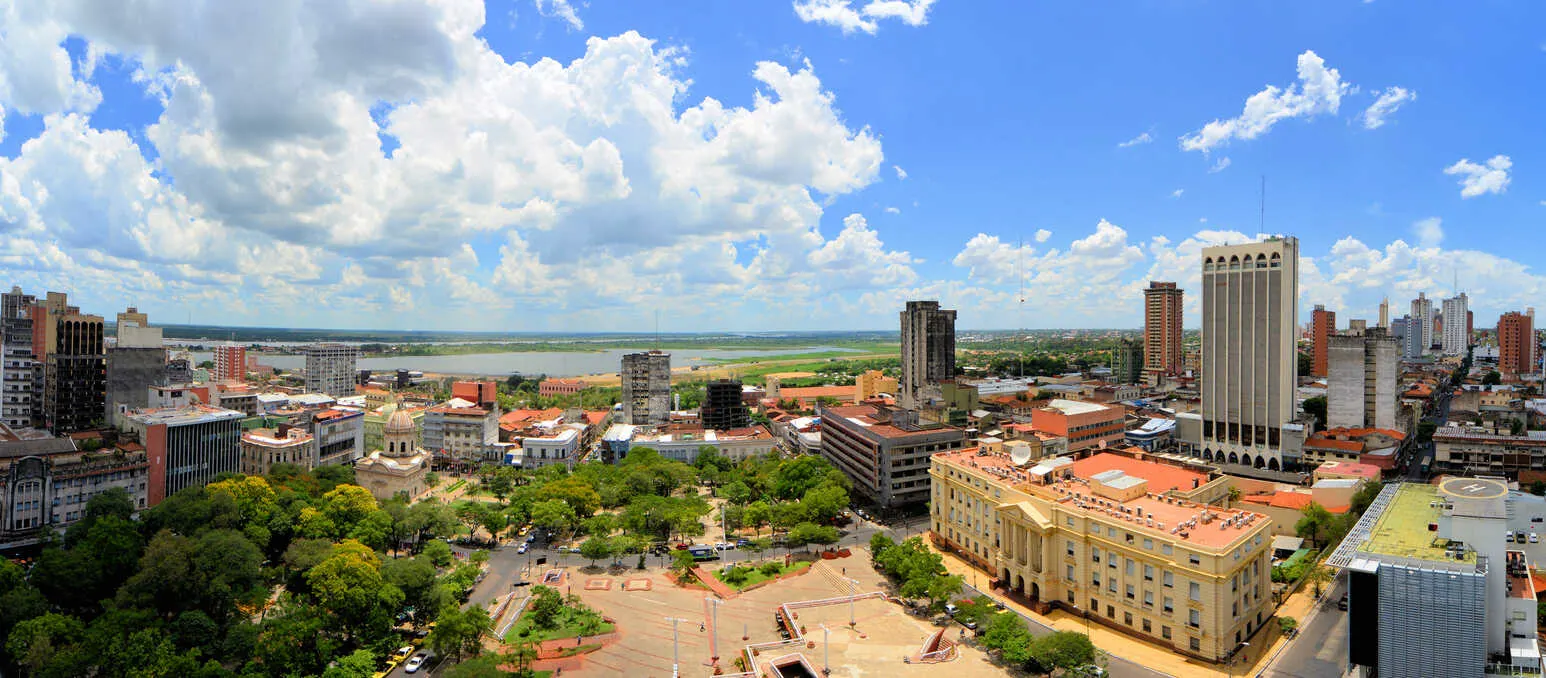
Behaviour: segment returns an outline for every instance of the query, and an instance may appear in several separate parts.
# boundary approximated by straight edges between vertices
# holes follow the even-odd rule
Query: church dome
[[[384,426],[383,433],[388,435],[393,434],[412,434],[415,430],[415,425],[410,415],[403,408],[398,408],[390,417]]]

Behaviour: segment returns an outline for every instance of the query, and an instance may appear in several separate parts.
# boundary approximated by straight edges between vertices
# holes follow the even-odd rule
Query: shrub
[[[771,561],[764,564],[760,567],[760,571],[765,575],[770,577],[779,575],[783,567],[776,561]]]

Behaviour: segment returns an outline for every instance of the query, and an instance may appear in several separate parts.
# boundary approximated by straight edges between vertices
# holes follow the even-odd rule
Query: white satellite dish
[[[1022,443],[1010,446],[1010,456],[1013,463],[1017,466],[1024,466],[1031,458],[1030,446]]]

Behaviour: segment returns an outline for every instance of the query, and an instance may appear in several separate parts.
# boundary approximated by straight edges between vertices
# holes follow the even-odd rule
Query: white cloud
[[[1417,238],[1419,246],[1423,248],[1434,248],[1439,246],[1445,236],[1442,227],[1442,220],[1438,217],[1430,217],[1414,223],[1412,227],[1413,233]]]
[[[1232,139],[1249,140],[1264,134],[1280,121],[1297,117],[1312,118],[1318,115],[1337,112],[1343,95],[1350,90],[1351,85],[1342,81],[1337,70],[1325,66],[1325,61],[1314,52],[1307,50],[1297,58],[1298,82],[1283,88],[1270,85],[1247,99],[1240,116],[1224,120],[1214,120],[1195,132],[1180,138],[1180,146],[1183,150],[1208,152],[1228,144]]]
[[[1053,233],[1046,229],[1038,229],[1034,235],[1034,241],[1038,243],[1043,243],[1047,241]]]
[[[557,18],[563,20],[574,30],[584,30],[584,24],[577,14],[569,0],[534,0],[538,13],[545,17]]]
[[[1512,165],[1509,155],[1497,155],[1482,164],[1473,163],[1467,158],[1463,158],[1444,170],[1445,175],[1459,175],[1462,188],[1462,198],[1471,198],[1490,193],[1499,194],[1505,192],[1510,182],[1509,171]]]
[[[884,211],[889,214],[900,214],[901,210],[898,208],[893,206],[889,206],[884,209]]]
[[[1209,173],[1218,173],[1230,167],[1232,162],[1229,156],[1222,156],[1208,170]]]
[[[1138,136],[1118,144],[1118,148],[1125,148],[1152,142],[1153,138],[1150,131],[1145,131]]]
[[[893,168],[898,179],[900,180],[904,180],[908,178],[908,173],[904,169],[897,165],[893,165]]]
[[[840,28],[844,34],[859,32],[876,34],[880,20],[894,19],[913,27],[926,25],[928,12],[935,0],[869,0],[856,10],[852,0],[796,0],[793,5],[797,16],[802,22],[826,24]]]
[[[1184,193],[1184,189],[1179,188],[1174,190],[1170,194],[1172,198],[1177,199],[1181,197]]]
[[[845,217],[843,229],[836,238],[825,242],[808,255],[807,262],[823,277],[839,279],[843,289],[862,287],[881,287],[913,284],[917,277],[911,266],[913,261],[908,252],[887,251],[877,232],[869,228],[864,217],[856,213]]]
[[[1415,92],[1396,86],[1392,86],[1382,91],[1374,103],[1367,108],[1362,117],[1365,129],[1376,129],[1384,125],[1387,117],[1394,113],[1404,104],[1416,100],[1417,96]]]

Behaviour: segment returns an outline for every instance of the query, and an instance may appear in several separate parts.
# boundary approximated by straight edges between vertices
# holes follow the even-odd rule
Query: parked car
[[[411,646],[405,646],[398,649],[393,653],[391,658],[393,662],[400,662],[412,655],[415,648]]]
[[[1539,537],[1536,533],[1532,532],[1528,536],[1528,542],[1533,544],[1535,543],[1539,543]]]
[[[953,617],[958,612],[959,608],[952,603],[947,603],[944,607],[945,612],[948,616]]]
[[[735,543],[737,547],[744,547],[750,545],[751,540],[744,538],[739,538]]]
[[[1337,604],[1338,610],[1345,611],[1349,609],[1349,595],[1345,592],[1339,600]]]
[[[519,554],[524,554],[528,552],[528,545],[525,543],[523,543],[518,547],[517,552]]]
[[[1078,668],[1073,675],[1085,676],[1091,678],[1106,678],[1109,674],[1105,668],[1092,664]]]
[[[1515,542],[1519,544],[1524,544],[1527,540],[1527,534],[1522,531],[1515,533]]]

